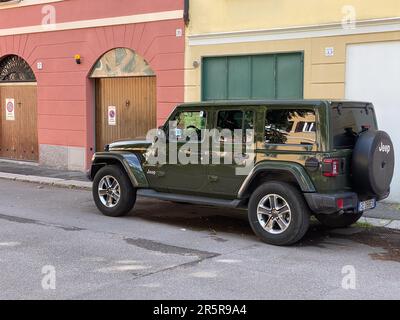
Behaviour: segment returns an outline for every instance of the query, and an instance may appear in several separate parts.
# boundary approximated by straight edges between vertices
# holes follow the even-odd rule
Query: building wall
[[[109,50],[119,47],[130,48],[145,58],[157,75],[157,118],[159,123],[163,122],[175,105],[183,100],[184,37],[176,36],[176,29],[184,29],[183,16],[183,2],[179,0],[132,1],[128,0],[109,1],[105,0],[80,0],[46,1],[41,5],[25,5],[34,0],[27,0],[16,6],[0,6],[0,57],[12,54],[20,56],[29,63],[36,75],[38,90],[38,126],[40,153],[40,163],[70,169],[84,170],[88,165],[94,150],[94,82],[87,77],[93,66],[100,57]],[[56,16],[56,25],[41,25],[42,21],[48,10],[44,5],[54,5]],[[75,53],[82,55],[82,64],[76,64],[74,58]],[[44,64],[42,71],[37,68],[37,62]]]
[[[300,1],[294,0],[278,0],[274,1],[254,0],[245,1],[229,0],[214,1],[210,0],[191,0],[190,5],[190,23],[186,31],[185,88],[185,101],[196,101],[201,99],[201,59],[207,56],[238,55],[304,51],[304,98],[326,98],[339,99],[344,98],[345,90],[346,48],[347,44],[377,41],[389,41],[398,40],[400,36],[400,1],[396,0],[373,1],[357,0],[348,1],[344,0],[325,1],[313,0]],[[354,18],[356,22],[355,26],[349,25],[342,26],[342,22],[349,18]],[[326,56],[325,52],[326,48],[334,48],[334,56]],[[193,67],[194,63],[199,63],[200,67]]]
[[[311,25],[317,25],[333,23],[342,21],[343,17],[349,12],[346,6],[352,5],[356,10],[356,14],[357,20],[377,19],[382,18],[396,17],[400,16],[400,2],[397,0],[384,0],[380,1],[370,0],[331,0],[327,1],[315,0],[237,0],[190,0],[191,22],[187,32],[192,35],[208,33],[266,29]]]
[[[276,53],[304,51],[304,98],[307,99],[341,99],[345,98],[346,47],[350,44],[400,40],[400,31],[390,32],[343,36],[310,38],[287,40],[275,40],[218,44],[191,46],[189,39],[187,43],[185,65],[185,101],[189,102],[201,100],[201,61],[203,57],[211,56],[240,55],[267,53]],[[327,57],[325,54],[325,48],[334,48],[334,56]],[[194,62],[199,62],[200,66],[196,68],[192,66]]]

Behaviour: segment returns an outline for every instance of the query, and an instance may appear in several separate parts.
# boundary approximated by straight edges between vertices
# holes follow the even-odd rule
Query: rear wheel
[[[362,217],[363,213],[346,213],[342,214],[319,214],[315,215],[316,219],[322,224],[325,226],[332,228],[345,228],[350,226],[354,224]]]
[[[302,239],[308,229],[310,217],[309,210],[302,195],[296,188],[289,184],[280,182],[269,182],[260,186],[252,195],[250,199],[248,212],[250,224],[253,230],[260,239],[268,244],[277,245],[290,245],[295,243]]]
[[[128,214],[132,209],[136,201],[136,190],[134,190],[130,181],[125,172],[117,165],[102,167],[96,175],[93,184],[93,188],[92,192],[95,203],[97,207],[104,215],[112,217],[120,217]]]

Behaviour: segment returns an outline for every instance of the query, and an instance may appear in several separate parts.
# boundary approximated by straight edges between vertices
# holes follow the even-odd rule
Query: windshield
[[[339,105],[332,109],[332,125],[333,143],[335,149],[353,148],[360,133],[366,130],[376,130],[377,128],[375,119],[375,113],[372,105],[360,107],[356,106],[354,107],[348,106],[344,107]]]

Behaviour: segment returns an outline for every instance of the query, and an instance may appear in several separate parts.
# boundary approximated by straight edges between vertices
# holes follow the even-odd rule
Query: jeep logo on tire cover
[[[381,144],[379,148],[379,151],[385,153],[389,154],[391,150],[391,146],[389,145],[384,145],[382,141]]]

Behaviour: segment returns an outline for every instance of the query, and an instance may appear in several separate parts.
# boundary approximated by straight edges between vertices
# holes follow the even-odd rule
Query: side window
[[[222,111],[218,112],[217,129],[222,130],[227,129],[233,132],[235,130],[242,129],[243,127],[243,111],[239,110],[232,110],[228,111]]]
[[[316,118],[315,111],[307,109],[271,109],[266,111],[265,140],[266,144],[285,145],[306,145],[311,146],[316,143]]]
[[[254,111],[247,111],[243,112],[242,110],[228,110],[226,111],[222,111],[218,112],[217,123],[217,129],[221,131],[224,130],[230,130],[233,134],[235,130],[243,130],[243,140],[247,135],[247,130],[254,130]]]
[[[207,113],[204,111],[184,111],[186,112],[181,112],[176,115],[174,119],[176,122],[176,128],[175,130],[176,138],[180,141],[186,140],[186,137],[195,134],[197,135],[198,139],[201,139],[201,131],[206,129],[207,119]]]

